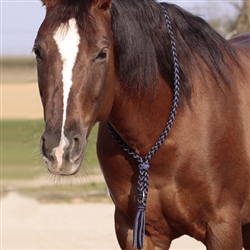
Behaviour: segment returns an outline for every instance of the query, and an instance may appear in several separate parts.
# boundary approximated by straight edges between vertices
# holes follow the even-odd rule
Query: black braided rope
[[[171,23],[170,18],[166,9],[161,5],[162,9],[163,9],[169,34],[170,36],[172,53],[174,65],[174,85],[173,96],[174,96],[173,100],[172,107],[168,122],[162,133],[160,137],[149,153],[146,157],[145,159],[148,163],[151,160],[154,155],[158,150],[163,143],[169,132],[174,120],[175,116],[176,115],[179,101],[180,84],[179,69],[179,64],[177,56],[176,46]]]
[[[142,157],[141,157],[126,145],[123,140],[122,140],[118,134],[114,129],[111,124],[107,121],[107,123],[109,130],[111,134],[115,140],[124,151],[125,151],[140,163],[144,162],[143,161]]]
[[[173,59],[174,75],[174,80],[173,99],[171,112],[167,123],[160,137],[151,150],[145,158],[145,160],[139,155],[130,148],[120,137],[109,122],[107,121],[108,128],[113,137],[120,147],[135,159],[136,159],[139,164],[138,168],[139,170],[138,183],[138,187],[137,206],[138,212],[142,212],[144,217],[144,212],[146,207],[148,188],[149,167],[150,167],[149,163],[152,158],[159,149],[163,143],[167,136],[174,121],[176,115],[179,102],[180,90],[179,64],[176,50],[176,46],[174,37],[171,23],[170,18],[166,9],[161,5],[162,9],[163,9],[170,38],[171,43],[171,47]],[[139,249],[143,248],[143,238],[145,231],[145,221],[144,222],[137,213],[135,223],[137,227],[139,227],[140,234],[143,234],[142,239],[137,239],[141,237],[139,236],[134,231],[134,247]],[[138,226],[138,220],[142,220],[141,224],[144,224]]]

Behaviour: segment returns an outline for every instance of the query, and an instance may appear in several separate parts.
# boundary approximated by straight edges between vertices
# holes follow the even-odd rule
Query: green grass
[[[40,154],[39,145],[40,137],[44,129],[44,124],[43,120],[1,120],[1,156],[2,178],[5,179],[31,179],[36,177],[46,171],[42,166],[43,162],[42,158]],[[86,162],[83,164],[89,168],[98,166],[98,161],[96,155],[96,139],[98,126],[96,125],[93,129],[90,135],[87,148],[85,154]]]
[[[52,202],[53,203],[70,203],[75,202],[79,203],[86,202],[112,202],[107,192],[107,187],[105,182],[93,182],[91,183],[83,183],[80,185],[55,185],[51,186],[29,187],[19,187],[18,190],[19,193],[37,199],[39,202],[44,203]]]
[[[32,56],[28,57],[0,57],[1,77],[1,84],[20,83],[32,83],[37,82],[37,76],[36,61],[35,56]]]
[[[1,57],[0,59],[1,63],[1,67],[8,68],[18,67],[19,68],[33,68],[35,64],[36,66],[36,61],[35,56],[30,56],[24,57],[26,56],[20,57],[16,56],[7,56],[5,57]]]
[[[77,193],[86,192],[94,190],[105,191],[107,188],[106,184],[104,182],[98,183],[93,182],[85,184],[84,183],[81,185],[56,185],[50,186],[30,187],[20,187],[19,190],[20,192],[27,193],[31,193],[46,192],[50,193],[51,192],[70,192]]]

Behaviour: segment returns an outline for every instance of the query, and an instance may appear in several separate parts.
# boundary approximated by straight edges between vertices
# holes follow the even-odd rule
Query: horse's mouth
[[[62,160],[64,161],[60,164],[55,160],[56,161],[51,161],[45,157],[43,157],[45,161],[47,168],[49,172],[55,175],[66,176],[71,176],[76,174],[80,171],[82,160],[83,162],[83,153],[82,155],[73,161],[72,160],[68,161],[69,160]]]
[[[54,154],[55,155],[52,159],[50,156],[50,160],[46,155],[43,154],[43,158],[49,172],[55,175],[68,176],[74,175],[78,173],[80,171],[82,162],[84,158],[84,151],[79,155],[77,156],[72,159],[70,159],[68,155],[61,154],[59,158],[58,155]]]

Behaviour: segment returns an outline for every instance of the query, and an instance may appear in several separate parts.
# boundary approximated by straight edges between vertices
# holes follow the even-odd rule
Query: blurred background
[[[36,61],[32,51],[34,41],[37,31],[45,16],[45,8],[42,7],[41,1],[1,1],[1,102],[1,170],[3,188],[4,192],[11,188],[23,192],[28,192],[28,190],[20,189],[17,184],[24,181],[28,184],[27,180],[33,180],[43,176],[45,180],[51,178],[45,168],[39,152],[39,140],[44,128],[43,116],[43,112],[37,85]],[[92,135],[89,142],[84,169],[87,174],[93,174],[96,169],[99,174],[98,164],[95,149],[97,125],[93,131]],[[98,188],[105,189],[105,184]],[[34,188],[30,192],[36,191]]]
[[[1,169],[0,173],[1,181],[1,220],[0,249],[7,249],[118,249],[114,233],[113,220],[113,206],[110,199],[97,161],[95,146],[96,142],[97,126],[92,131],[89,141],[85,159],[81,172],[72,179],[54,177],[48,174],[39,152],[39,140],[44,128],[43,113],[37,86],[36,61],[32,53],[32,48],[37,31],[45,15],[45,9],[39,0],[17,1],[1,0],[0,11],[0,77],[1,82],[0,105],[0,145]],[[203,1],[167,1],[179,5],[189,11],[204,18],[226,39],[238,34],[250,31],[250,1],[246,0],[234,1]],[[75,227],[79,228],[79,218],[75,216],[77,212],[85,215],[81,224],[85,230],[68,231]],[[185,249],[202,249],[201,245],[190,240],[190,248],[185,240]],[[67,227],[62,231],[54,226],[58,221]],[[86,237],[86,230],[90,232],[87,239],[79,241],[76,239]],[[29,236],[32,232],[36,234],[32,241]],[[75,205],[85,205],[78,211]],[[173,249],[179,249],[177,245],[173,244]],[[59,214],[60,209],[64,209],[61,216]],[[97,218],[104,213],[105,218]],[[89,226],[95,223],[91,231]],[[101,228],[106,223],[105,231]],[[94,212],[93,219],[89,215]],[[62,239],[67,238],[66,244]],[[93,239],[93,234],[98,235]],[[96,241],[97,237],[100,242]]]

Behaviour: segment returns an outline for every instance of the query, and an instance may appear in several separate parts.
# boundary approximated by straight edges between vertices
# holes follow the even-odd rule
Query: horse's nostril
[[[45,147],[45,140],[44,136],[42,136],[40,142],[41,148],[41,152],[43,155],[44,156],[47,158],[48,158]]]
[[[70,159],[74,161],[78,160],[82,153],[83,147],[83,138],[79,135],[72,137],[72,144],[70,152]]]
[[[77,153],[79,150],[79,148],[81,143],[81,139],[79,137],[75,137],[74,136],[73,141],[72,149],[76,151]]]
[[[51,160],[51,156],[50,155],[49,150],[46,146],[46,140],[44,136],[42,136],[41,139],[40,143],[41,145],[41,152],[43,156],[49,160]]]

